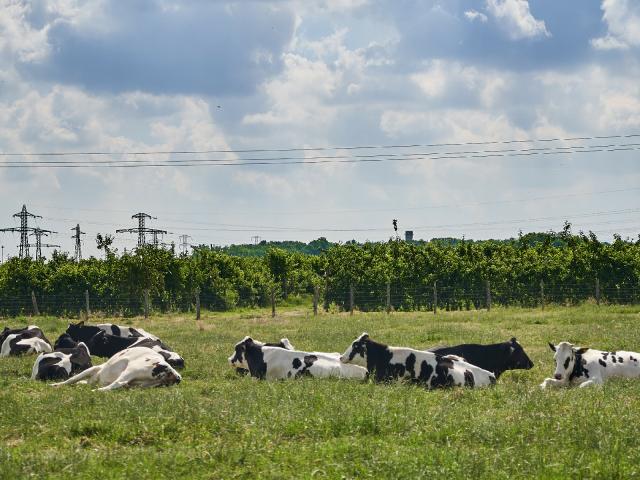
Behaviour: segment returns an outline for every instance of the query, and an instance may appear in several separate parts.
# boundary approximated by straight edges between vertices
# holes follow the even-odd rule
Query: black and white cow
[[[369,374],[373,374],[376,381],[386,381],[405,378],[417,383],[423,384],[430,388],[457,386],[482,387],[495,384],[496,380],[494,374],[469,363],[454,355],[444,356],[435,353],[401,347],[393,347],[373,341],[366,332],[355,340],[340,358],[340,362],[357,364],[367,368]]]
[[[283,338],[278,342],[268,342],[264,343],[256,340],[254,340],[254,343],[264,346],[277,347],[289,350],[295,350],[294,346],[290,342],[287,338]],[[236,371],[237,374],[242,376],[250,374],[248,368],[238,367],[237,366]]]
[[[586,347],[578,348],[567,342],[562,342],[557,345],[548,344],[554,354],[556,365],[554,377],[545,379],[540,388],[553,387],[562,387],[575,386],[584,387],[603,384],[610,377],[617,377],[636,378],[640,377],[640,353],[625,351],[601,351]]]
[[[0,357],[6,357],[12,355],[17,355],[33,353],[51,352],[52,348],[50,343],[40,328],[34,325],[19,329],[10,329],[6,327],[0,334]]]
[[[253,378],[272,380],[281,379],[292,379],[307,376],[319,378],[332,377],[358,379],[364,379],[367,375],[366,369],[353,365],[346,365],[339,361],[339,357],[330,354],[314,353],[283,349],[279,347],[269,347],[256,342],[250,337],[246,337],[235,346],[234,353],[228,360],[231,366],[235,368],[247,368]]]
[[[115,324],[108,324],[86,325],[83,320],[75,324],[69,324],[66,333],[70,335],[75,341],[79,342],[81,341],[86,343],[96,334],[102,331],[111,335],[127,338],[150,338],[154,340],[158,340],[158,337],[149,333],[142,329],[138,328],[120,326]]]
[[[32,370],[32,379],[37,380],[55,380],[60,379],[64,380],[92,366],[89,350],[85,344],[81,342],[70,348],[56,348],[56,350],[50,353],[42,353],[37,357]]]
[[[129,387],[146,387],[167,386],[180,383],[182,377],[164,359],[160,354],[148,348],[140,347],[135,347],[119,352],[104,363],[90,368],[64,381],[51,385],[58,386],[79,383],[86,383],[99,386],[98,391],[105,391]]]
[[[477,344],[463,344],[455,346],[436,347],[426,350],[441,355],[456,355],[463,358],[466,361],[471,364],[493,373],[497,379],[503,373],[508,370],[519,369],[531,369],[534,365],[521,346],[514,336],[510,341],[494,344],[485,345]]]
[[[106,358],[110,358],[119,352],[129,348],[138,347],[143,347],[151,349],[163,356],[167,362],[175,368],[184,368],[184,359],[160,341],[144,337],[121,337],[108,334],[101,330],[88,341],[87,345],[92,355]]]
[[[54,351],[60,349],[70,349],[75,347],[79,344],[68,334],[63,332],[58,338],[54,344]]]

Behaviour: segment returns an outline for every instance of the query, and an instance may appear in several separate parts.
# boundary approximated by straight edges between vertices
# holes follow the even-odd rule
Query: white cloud
[[[550,37],[551,35],[547,29],[544,21],[535,19],[530,11],[528,0],[486,0],[487,9],[503,26],[507,31],[510,37],[515,40],[539,37]]]
[[[608,33],[603,37],[592,39],[591,43],[594,48],[601,50],[626,49],[640,46],[640,5],[637,1],[621,0],[603,0],[601,7],[603,11],[603,19],[606,23],[608,27]]]
[[[484,14],[475,10],[469,10],[464,12],[465,17],[469,20],[472,21],[478,20],[482,23],[486,23],[488,21],[488,17]]]

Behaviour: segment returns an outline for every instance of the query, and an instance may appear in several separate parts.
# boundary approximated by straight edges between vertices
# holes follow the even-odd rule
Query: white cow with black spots
[[[578,386],[582,388],[594,385],[601,385],[610,377],[640,378],[640,353],[625,351],[602,351],[584,347],[579,348],[567,342],[562,342],[557,345],[548,343],[555,356],[556,368],[553,378],[548,378],[543,381],[540,388]]]
[[[105,391],[128,387],[148,387],[167,386],[180,383],[181,377],[165,360],[160,354],[146,347],[133,347],[117,353],[106,362],[100,365],[92,367],[60,383],[52,384],[52,386],[58,386],[79,383],[86,383],[99,386],[98,391]]]
[[[235,345],[234,354],[227,359],[232,367],[247,369],[254,378],[271,380],[284,379],[293,379],[305,376],[320,378],[333,377],[355,379],[364,379],[367,375],[366,369],[355,365],[346,365],[340,362],[338,353],[305,352],[279,347],[270,347],[254,340],[250,337],[246,337]]]

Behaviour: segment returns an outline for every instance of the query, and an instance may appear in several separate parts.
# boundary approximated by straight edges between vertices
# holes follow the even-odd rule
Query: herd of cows
[[[375,341],[364,332],[342,353],[298,351],[285,337],[276,343],[263,343],[248,337],[237,343],[228,361],[240,374],[266,380],[291,379],[307,376],[319,378],[328,377],[363,380],[372,376],[378,383],[402,378],[432,388],[463,386],[474,388],[493,385],[503,372],[508,370],[533,368],[533,363],[515,338],[506,342],[488,345],[469,344],[420,350],[403,347],[393,347]],[[36,326],[14,329],[5,328],[0,334],[0,357],[38,353],[32,372],[33,380],[61,380],[55,386],[82,383],[95,385],[102,391],[135,386],[144,387],[167,386],[179,383],[183,377],[176,371],[185,367],[184,359],[155,336],[141,329],[110,324],[87,325],[80,323],[70,325],[52,346],[41,329]],[[566,341],[556,345],[549,343],[556,365],[554,376],[544,380],[540,387],[585,386],[601,384],[610,377],[640,378],[640,354],[626,351],[602,351],[589,348],[578,348]],[[104,363],[94,366],[90,356],[108,358]]]

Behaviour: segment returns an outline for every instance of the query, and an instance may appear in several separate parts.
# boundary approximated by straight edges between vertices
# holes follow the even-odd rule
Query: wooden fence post
[[[437,281],[434,281],[433,286],[433,313],[436,314],[437,312],[438,297],[437,292]]]
[[[271,304],[272,314],[272,318],[276,316],[276,310],[275,295],[275,291],[273,288],[271,291]]]
[[[544,311],[545,305],[545,299],[544,286],[544,282],[542,279],[540,282],[540,295],[541,307]]]
[[[595,290],[596,302],[599,307],[600,304],[600,284],[599,279],[600,278],[596,277],[595,282]]]
[[[32,303],[34,314],[35,316],[39,316],[40,314],[35,294],[33,290],[32,289],[31,296]]]
[[[90,299],[88,289],[86,289],[85,292],[85,299],[86,313],[88,319],[91,313],[90,308]]]
[[[386,310],[387,314],[389,314],[391,310],[391,302],[390,285],[390,281],[387,281],[386,286]]]
[[[317,316],[318,314],[319,291],[319,288],[316,284],[314,287],[313,306],[313,312],[314,316]]]
[[[144,292],[144,318],[148,320],[149,314],[149,289],[145,289]]]
[[[329,312],[329,303],[328,288],[329,282],[327,274],[326,275],[326,271],[324,275],[325,279],[325,285],[324,294],[323,307],[325,312]]]
[[[349,295],[350,293],[349,301],[350,311],[350,315],[353,315],[354,313],[354,289],[353,284],[350,284],[350,290]]]
[[[196,289],[196,320],[199,321],[201,317],[201,315],[200,308],[201,310],[200,301],[200,289],[198,286]]]
[[[487,310],[490,311],[491,309],[492,298],[491,297],[490,281],[488,280],[486,280],[486,296]]]

